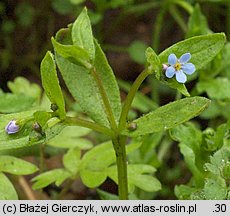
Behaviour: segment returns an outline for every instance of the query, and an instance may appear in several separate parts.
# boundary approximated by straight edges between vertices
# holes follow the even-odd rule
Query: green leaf
[[[209,105],[210,101],[207,99],[203,97],[194,97],[190,98],[187,98],[176,101],[163,106],[148,114],[133,121],[137,125],[137,129],[133,131],[130,131],[127,129],[122,133],[126,135],[133,137],[142,135],[161,131],[172,128],[176,126],[193,118],[198,115]]]
[[[202,189],[196,189],[195,191],[190,194],[190,199],[193,200],[206,200],[206,198],[204,194],[204,190]]]
[[[56,55],[56,60],[61,73],[64,80],[68,89],[74,98],[79,104],[83,111],[84,112],[88,114],[94,121],[100,124],[107,126],[109,125],[106,114],[105,114],[102,102],[102,100],[97,87],[92,77],[88,71],[84,68],[80,66],[74,64],[63,58],[59,55]],[[81,79],[78,78],[81,77]]]
[[[183,155],[186,163],[188,167],[193,174],[195,179],[198,186],[202,183],[203,179],[203,177],[202,173],[199,169],[196,164],[196,156],[193,150],[194,149],[189,148],[186,144],[182,143],[179,144],[180,150],[180,151]]]
[[[77,100],[83,111],[87,113],[94,121],[105,126],[109,126],[103,103],[97,84],[92,76],[90,71],[85,68],[72,63],[58,55],[56,57],[57,63],[62,75],[65,82],[69,90],[73,97]],[[118,121],[120,116],[121,108],[120,96],[118,86],[114,75],[111,68],[108,63],[106,58],[103,52],[95,40],[95,45],[96,51],[95,55],[94,66],[101,80],[109,100],[114,115],[116,120]],[[63,30],[57,34],[56,38],[65,38],[69,33]],[[81,79],[78,78],[81,77]]]
[[[27,96],[23,94],[18,94],[4,93],[0,93],[0,112],[5,113],[11,113],[23,111],[30,109],[33,105],[35,101],[35,99],[31,97]]]
[[[81,169],[88,168],[92,169],[93,170],[98,170],[103,169],[115,163],[116,159],[115,154],[112,143],[110,142],[105,142],[107,143],[103,143],[95,147],[86,153],[84,155],[82,159]],[[126,146],[126,150],[127,154],[128,154],[138,148],[142,144],[139,142],[134,142]],[[102,153],[103,151],[103,155]]]
[[[85,153],[82,159],[81,169],[88,169],[86,168],[93,170],[102,170],[114,163],[115,163],[116,159],[113,147],[111,142],[106,142],[95,147],[89,151]]]
[[[0,116],[0,151],[9,149],[18,148],[28,145],[29,139],[29,135],[32,130],[32,129],[31,125],[27,124],[26,124],[20,128],[19,132],[18,132],[15,134],[8,135],[5,130],[5,126],[13,119],[17,120],[21,120],[29,118],[31,118],[33,114],[33,111],[25,111],[27,112],[23,112],[17,113],[4,115]]]
[[[34,112],[33,110],[29,110],[31,111],[26,111],[10,114],[3,114],[5,115],[0,114],[0,130],[4,130],[5,127],[9,122],[10,121],[14,119],[16,120],[21,119],[26,119],[32,117]]]
[[[89,56],[87,52],[82,48],[78,46],[74,45],[63,45],[59,43],[53,38],[52,39],[51,38],[52,42],[54,48],[56,52],[62,56],[64,58],[75,64],[86,67],[86,68],[90,66],[89,60]]]
[[[50,171],[45,172],[39,175],[32,179],[33,183],[34,181],[32,188],[35,190],[37,190],[45,187],[53,183],[55,183],[56,186],[60,186],[66,179],[71,177],[71,173],[64,169],[60,169],[62,168],[58,169],[54,169]]]
[[[86,139],[80,138],[78,137],[84,136],[90,133],[91,131],[90,129],[76,126],[67,126],[56,136],[53,139],[49,140],[47,144],[53,146],[63,148],[73,148],[77,147],[84,150],[89,149],[93,147],[92,142]]]
[[[63,137],[58,135],[49,141],[48,140],[48,145],[60,148],[67,148],[69,149],[74,148],[78,148],[82,150],[86,150],[92,148],[93,146],[92,142],[89,140],[83,138],[69,137]]]
[[[215,175],[217,175],[221,176],[224,168],[228,164],[230,156],[230,152],[229,148],[225,147],[220,148],[218,151],[214,153],[214,155],[210,157],[210,163],[206,163],[205,166],[207,169],[207,171],[209,171]]]
[[[86,153],[84,155],[81,161],[80,170],[80,175],[82,180],[85,185],[91,188],[97,187],[105,181],[107,177],[107,167],[108,167],[116,162],[116,158],[112,143],[110,142],[106,142],[95,147]],[[141,143],[132,143],[128,145],[127,144],[126,150],[127,154],[128,154],[133,151],[139,147],[140,147]]]
[[[212,99],[223,100],[230,100],[230,80],[227,78],[223,77],[219,77],[214,79],[209,80],[205,80],[201,81],[197,84],[197,89],[199,93],[207,92],[208,96]]]
[[[206,179],[205,185],[204,188],[204,193],[207,200],[222,200],[226,199],[228,191],[226,184],[224,180],[224,179],[220,178],[210,179]]]
[[[6,176],[2,173],[0,173],[0,200],[18,200],[18,196],[16,191],[13,185]]]
[[[176,54],[178,58],[185,53],[190,52],[192,57],[191,58],[190,62],[194,64],[196,68],[196,70],[198,70],[202,68],[208,63],[218,54],[225,44],[226,38],[224,33],[214,33],[216,34],[212,34],[206,35],[193,37],[177,43],[168,48],[161,53],[160,53],[159,57],[161,61],[161,63],[167,63],[168,59],[168,56],[172,53]]]
[[[61,136],[70,137],[82,137],[87,135],[91,132],[93,131],[91,129],[78,126],[68,126],[64,128],[60,134],[60,137],[58,138],[61,138]]]
[[[176,89],[182,94],[187,97],[191,96],[190,95],[187,89],[184,84],[179,83],[174,79],[170,79],[166,78],[166,80],[162,80],[162,84],[163,83],[167,85],[171,88]]]
[[[38,111],[34,113],[34,120],[39,123],[41,127],[44,127],[48,120],[52,118],[52,114],[44,111]]]
[[[129,183],[132,184],[141,189],[148,192],[153,192],[157,191],[161,189],[161,183],[154,177],[150,175],[146,175],[149,174],[151,174],[155,172],[157,170],[153,167],[148,165],[134,164],[132,164],[128,166],[128,175]]]
[[[0,170],[1,172],[5,172],[10,173],[16,175],[26,175],[31,174],[37,171],[38,169],[36,166],[31,163],[28,162],[17,158],[15,157],[10,156],[6,156],[2,155],[1,157],[0,155]]]
[[[52,123],[48,123],[48,127],[45,131],[46,136],[42,136],[42,135],[32,130],[32,125],[28,123],[28,125],[26,124],[18,133],[9,135],[5,132],[5,126],[10,120],[19,118],[20,119],[26,118],[27,117],[31,117],[32,112],[31,111],[27,111],[27,112],[18,113],[14,114],[10,114],[2,116],[0,116],[0,151],[4,150],[8,150],[20,148],[25,148],[30,147],[34,145],[42,143],[47,142],[61,132],[66,125],[56,122]],[[49,122],[54,120],[50,119]],[[59,118],[58,121],[60,121]]]
[[[48,51],[45,56],[41,63],[41,72],[42,84],[45,90],[45,91],[51,102],[51,103],[56,104],[58,108],[57,112],[60,118],[63,119],[65,118],[65,105],[64,100],[61,89],[59,85],[59,83],[57,75],[56,67],[53,55],[52,53]]]
[[[73,44],[77,46],[79,46],[85,50],[86,50],[89,55],[91,60],[93,60],[95,55],[95,48],[93,36],[91,27],[90,20],[87,14],[87,10],[88,9],[84,8],[81,13],[76,20],[73,25],[72,32],[72,36]]]
[[[155,172],[157,170],[153,167],[148,165],[138,164],[130,164],[127,169],[128,172],[128,176],[129,192],[132,192],[135,186],[141,189],[149,192],[153,192],[157,191],[161,189],[161,185],[159,181],[154,177],[148,174],[151,174]],[[117,183],[118,183],[117,170],[116,166],[113,166],[108,168],[108,176],[112,179]]]
[[[212,34],[208,35],[200,36],[193,37],[177,43],[168,48],[161,53],[160,53],[159,57],[161,62],[161,64],[167,63],[168,61],[168,56],[173,53],[177,55],[178,58],[185,53],[189,52],[192,56],[190,62],[194,64],[196,68],[196,70],[198,70],[202,68],[214,58],[220,51],[223,47],[226,41],[225,34],[221,33],[215,33],[217,34]],[[176,78],[170,79],[169,79],[165,77],[161,81],[170,87],[176,89],[184,95],[186,96],[190,96],[184,84],[179,83],[174,79]]]
[[[77,5],[78,5],[84,2],[86,0],[70,0],[71,3]]]
[[[190,17],[189,16],[188,26],[188,30],[186,34],[186,38],[187,38],[200,35],[204,35],[210,33],[211,33],[211,31],[208,26],[208,23],[206,18],[202,13],[199,4],[196,4]]]
[[[159,80],[160,80],[162,73],[162,65],[159,58],[152,48],[150,47],[148,47],[145,52],[145,55],[150,68],[154,73],[156,78]]]
[[[159,144],[161,143],[164,133],[163,132],[159,132],[157,133],[153,133],[153,134],[142,137],[142,143],[140,147],[130,154],[128,158],[130,163],[143,163],[151,165],[155,167],[159,166],[160,164],[160,162],[158,160],[156,149]],[[167,140],[164,140],[164,142],[167,142]]]
[[[13,94],[17,94],[18,95],[22,94],[36,99],[40,99],[41,95],[41,90],[40,86],[34,83],[30,83],[28,80],[23,77],[16,77],[13,82],[9,81],[7,84],[7,85]]]
[[[128,48],[128,52],[131,58],[136,62],[140,64],[144,64],[145,62],[145,51],[147,48],[147,44],[142,41],[141,41],[135,40],[137,41],[133,41]]]
[[[105,191],[98,189],[96,189],[97,193],[99,196],[101,200],[119,200],[119,197],[117,195],[109,193]]]
[[[0,133],[1,140],[0,141],[0,151],[3,150],[19,148],[25,147],[29,145],[29,136],[21,137],[12,139],[12,136],[11,139],[7,138],[3,133],[6,131]]]
[[[81,179],[84,184],[85,185],[90,188],[94,188],[99,186],[100,185],[106,180],[107,176],[107,174],[106,170],[102,170],[96,171],[98,170],[91,170],[85,169],[84,171],[84,169],[80,171],[80,175]]]
[[[184,185],[176,185],[174,190],[176,197],[180,200],[187,200],[191,199],[190,196],[192,193],[196,191],[196,188],[194,188]]]
[[[198,129],[197,129],[195,125],[189,122],[183,125],[180,125],[172,129],[171,130],[171,135],[173,139],[180,142],[179,144],[180,150],[180,151],[184,157],[186,164],[192,173],[195,179],[197,185],[201,185],[203,182],[203,166],[206,160],[208,160],[209,156],[210,155],[205,152],[203,152],[201,147],[202,139],[202,132]]]
[[[74,175],[76,175],[78,173],[81,161],[80,162],[81,153],[80,149],[76,148],[72,149],[71,149],[64,155],[63,160],[64,167]]]

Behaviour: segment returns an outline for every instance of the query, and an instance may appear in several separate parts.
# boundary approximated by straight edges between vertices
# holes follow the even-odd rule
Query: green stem
[[[184,23],[184,19],[183,17],[175,5],[171,5],[171,6],[169,10],[172,16],[181,28],[185,34],[187,31],[187,26],[185,22]]]
[[[118,178],[118,187],[119,199],[122,200],[127,200],[128,198],[128,187],[127,170],[126,151],[125,147],[126,141],[126,137],[124,136],[118,136],[117,138],[113,139],[113,144],[116,155],[117,168]]]
[[[161,2],[157,2],[153,1],[154,2],[150,2],[142,3],[144,2],[137,4],[133,5],[133,6],[131,5],[125,9],[123,13],[129,14],[133,14],[138,15],[146,12],[153,8],[159,7],[160,3]]]
[[[63,121],[69,125],[75,125],[83,127],[89,128],[95,131],[100,132],[111,137],[114,137],[114,132],[108,128],[100,125],[93,122],[88,121],[83,119],[71,117],[66,117],[65,121]]]
[[[166,3],[164,4],[162,4],[160,11],[157,16],[154,28],[153,36],[152,41],[154,51],[157,53],[159,48],[160,39],[160,35],[164,17],[167,10],[167,6]]]
[[[192,14],[193,10],[193,6],[189,3],[185,1],[181,0],[174,0],[173,4],[174,3],[178,5],[188,12],[190,14]]]
[[[39,172],[42,173],[43,173],[44,169],[45,162],[44,159],[45,155],[44,151],[45,145],[43,142],[41,145],[40,143],[40,155],[39,168]]]
[[[132,103],[137,91],[142,83],[149,74],[151,74],[150,70],[148,68],[143,71],[142,71],[133,84],[125,100],[122,110],[119,123],[119,129],[120,131],[124,129],[126,124],[126,120]]]
[[[102,98],[104,104],[106,115],[107,113],[107,117],[110,123],[111,129],[113,129],[113,131],[117,131],[117,126],[112,109],[105,90],[101,80],[97,73],[96,69],[94,66],[91,70],[93,76],[96,82],[99,89],[100,94]]]
[[[68,192],[74,181],[73,179],[69,179],[65,185],[62,189],[60,193],[58,195],[56,199],[60,200],[64,198],[62,197]]]

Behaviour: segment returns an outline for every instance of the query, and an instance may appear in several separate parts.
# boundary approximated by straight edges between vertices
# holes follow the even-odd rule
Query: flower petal
[[[190,53],[186,53],[184,54],[180,57],[179,62],[183,64],[183,63],[187,63],[190,59],[191,58],[191,54]]]
[[[175,75],[175,68],[171,66],[166,69],[166,74],[165,72],[166,77],[171,78]]]
[[[187,77],[186,76],[183,72],[184,71],[180,70],[176,72],[176,80],[180,83],[185,83],[187,81]]]
[[[177,58],[175,54],[170,54],[168,57],[168,62],[171,66],[172,65],[176,64],[177,60]]]
[[[190,75],[195,72],[196,68],[195,68],[194,64],[190,63],[187,63],[183,65],[181,69],[183,70],[183,72],[189,75]]]
[[[18,132],[19,130],[19,126],[17,125],[15,120],[12,120],[6,125],[5,130],[8,134],[13,134]]]

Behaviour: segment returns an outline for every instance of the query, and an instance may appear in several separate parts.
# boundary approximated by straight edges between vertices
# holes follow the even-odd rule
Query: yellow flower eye
[[[181,69],[181,64],[178,62],[177,62],[174,67],[177,71]]]

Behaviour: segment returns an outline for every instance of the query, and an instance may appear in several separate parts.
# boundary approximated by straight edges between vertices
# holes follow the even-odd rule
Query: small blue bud
[[[18,132],[19,131],[19,127],[16,123],[16,120],[12,120],[6,125],[5,130],[8,134],[13,134]]]

